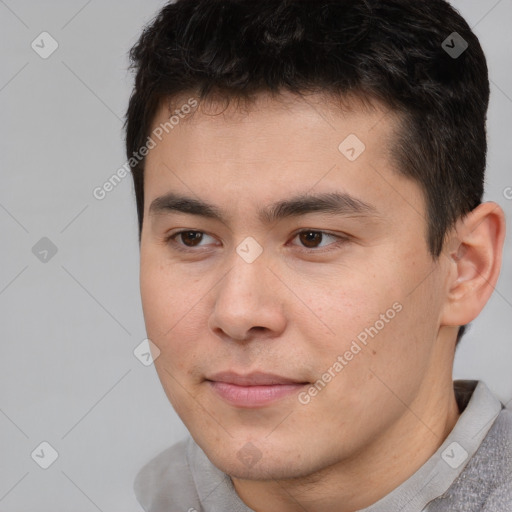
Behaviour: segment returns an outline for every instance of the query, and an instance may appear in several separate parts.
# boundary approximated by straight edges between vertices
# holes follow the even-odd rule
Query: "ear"
[[[483,308],[494,290],[500,272],[505,232],[505,214],[499,205],[493,202],[487,202],[481,204],[463,218],[459,219],[447,238],[444,253],[449,259],[449,269],[447,283],[447,295],[441,318],[441,325],[454,326],[459,326],[467,324],[476,318]]]

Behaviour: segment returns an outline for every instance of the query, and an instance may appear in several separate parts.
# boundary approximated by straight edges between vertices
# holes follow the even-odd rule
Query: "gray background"
[[[152,366],[146,367],[132,353],[145,337],[138,285],[138,253],[136,215],[131,178],[127,177],[100,202],[91,195],[94,188],[102,185],[124,162],[122,123],[133,79],[127,71],[127,53],[142,28],[164,3],[156,0],[112,2],[76,0],[43,2],[0,0],[0,31],[2,35],[0,77],[1,147],[0,228],[2,245],[0,260],[0,300],[2,349],[0,361],[0,511],[141,511],[132,493],[132,481],[139,467],[160,451],[187,434],[167,400]],[[510,138],[512,127],[511,21],[512,0],[462,0],[453,2],[477,33],[489,61],[492,94],[489,115],[489,152],[486,199],[498,201],[511,219],[512,203],[503,193],[512,184]],[[454,378],[483,379],[504,403],[512,399],[512,343],[511,239],[507,237],[505,264],[495,293],[457,351]],[[47,470],[41,469],[30,456],[43,440],[49,442],[60,454]],[[43,30],[49,32],[60,46],[51,56],[44,60],[30,46]],[[42,263],[31,250],[45,236],[57,247],[57,253]]]

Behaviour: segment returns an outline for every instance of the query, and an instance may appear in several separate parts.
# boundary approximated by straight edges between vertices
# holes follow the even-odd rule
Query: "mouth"
[[[243,375],[232,372],[221,372],[206,378],[206,382],[217,396],[231,405],[242,408],[253,408],[265,406],[296,393],[302,388],[311,383],[278,375],[266,373],[256,372],[249,374]]]

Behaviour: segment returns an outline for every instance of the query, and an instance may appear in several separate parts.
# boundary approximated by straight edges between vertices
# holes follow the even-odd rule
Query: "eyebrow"
[[[351,215],[366,216],[377,215],[377,209],[372,205],[345,193],[337,192],[315,194],[301,194],[285,200],[278,201],[258,211],[258,218],[262,223],[271,224],[281,219],[300,216],[316,212],[347,216]],[[218,207],[205,201],[174,193],[168,193],[153,200],[149,209],[149,215],[160,215],[169,213],[173,211],[200,216],[220,221],[224,223],[228,222],[228,216]]]

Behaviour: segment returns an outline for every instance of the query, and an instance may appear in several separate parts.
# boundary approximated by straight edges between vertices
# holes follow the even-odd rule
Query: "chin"
[[[244,480],[254,480],[261,481],[280,480],[294,478],[302,476],[299,468],[291,468],[289,463],[281,464],[273,460],[260,460],[252,466],[246,464],[236,459],[227,460],[222,458],[220,459],[211,459],[212,463],[219,469],[231,477]]]
[[[272,480],[296,478],[311,474],[303,465],[304,461],[297,458],[297,451],[293,446],[281,448],[277,445],[267,444],[263,447],[263,440],[231,439],[225,443],[209,441],[200,445],[209,460],[221,471],[234,478],[250,480]]]

